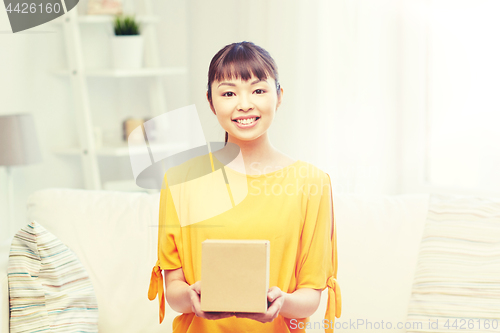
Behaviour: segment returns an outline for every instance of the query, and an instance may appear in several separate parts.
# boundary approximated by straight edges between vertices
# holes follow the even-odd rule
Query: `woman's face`
[[[211,88],[212,92],[212,110],[216,115],[220,124],[228,134],[237,140],[248,141],[254,140],[266,132],[271,125],[277,109],[281,103],[282,95],[278,98],[275,80],[269,77],[265,80],[261,81],[253,75],[247,82],[240,79],[235,79],[219,81],[214,81]],[[247,120],[237,120],[242,118]]]

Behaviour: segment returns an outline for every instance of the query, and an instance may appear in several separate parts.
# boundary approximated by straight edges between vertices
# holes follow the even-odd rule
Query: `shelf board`
[[[152,68],[144,67],[146,68],[134,69],[90,69],[85,71],[85,75],[88,77],[109,77],[113,78],[128,77],[150,77],[157,76],[174,75],[183,74],[187,73],[187,68],[183,67],[174,67]],[[54,74],[68,76],[72,74],[72,71],[68,70],[56,70]]]
[[[113,146],[104,146],[96,150],[96,155],[100,156],[117,157],[126,156],[145,153],[142,146],[139,147],[129,146],[126,144],[121,145]],[[63,148],[57,148],[52,151],[58,155],[77,156],[83,154],[82,149],[77,147],[67,147]],[[160,145],[156,144],[149,145],[160,151],[165,151],[183,149],[187,149],[187,145],[180,143],[175,143],[171,144],[164,144]]]
[[[114,19],[115,15],[78,15],[78,22],[84,24],[101,24],[112,23]],[[158,23],[160,17],[152,15],[137,15],[135,17],[138,22],[143,24]],[[63,23],[67,18],[63,16],[53,20],[51,22],[59,24]]]

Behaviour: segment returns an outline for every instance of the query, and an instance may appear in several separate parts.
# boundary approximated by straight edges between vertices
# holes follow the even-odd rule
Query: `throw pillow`
[[[35,221],[29,224],[16,233],[12,242],[7,270],[8,274],[10,306],[10,333],[59,332],[98,332],[98,311],[97,302],[92,284],[85,269],[74,253],[56,237]]]

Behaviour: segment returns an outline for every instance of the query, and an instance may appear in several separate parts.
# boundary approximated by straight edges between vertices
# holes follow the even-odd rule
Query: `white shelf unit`
[[[78,23],[88,24],[92,24],[101,23],[107,24],[112,22],[114,18],[112,15],[81,15],[77,19]],[[134,17],[138,22],[144,24],[153,23],[157,23],[160,19],[156,16],[152,15],[138,15]],[[63,24],[65,20],[65,16],[63,16],[53,20],[52,22],[58,24]]]
[[[76,9],[53,21],[53,23],[62,25],[68,59],[69,68],[55,71],[54,74],[70,77],[74,98],[75,112],[79,141],[79,147],[57,147],[53,151],[56,155],[81,157],[85,188],[95,190],[105,189],[112,190],[158,192],[154,190],[145,190],[138,187],[133,179],[116,181],[102,182],[98,161],[98,157],[120,157],[127,156],[140,152],[132,147],[129,148],[126,142],[109,146],[97,147],[93,131],[94,125],[89,99],[88,78],[147,78],[151,81],[149,96],[152,116],[162,115],[166,110],[165,93],[162,78],[169,75],[181,75],[187,73],[187,68],[181,67],[160,67],[157,33],[154,23],[159,22],[159,18],[152,13],[150,0],[143,0],[147,15],[137,15],[136,19],[141,23],[141,33],[145,38],[146,56],[145,61],[146,67],[132,70],[119,70],[106,68],[100,69],[86,69],[84,65],[80,27],[81,24],[112,24],[114,16],[106,15],[79,15]],[[179,149],[179,144],[161,146],[164,151]]]
[[[140,147],[129,146],[125,144],[120,145],[112,146],[105,146],[96,148],[96,156],[120,157],[144,153],[144,149],[142,146]],[[177,143],[177,144],[164,145],[160,145],[150,144],[149,147],[156,152],[163,152],[189,148],[186,145]],[[63,147],[54,149],[53,152],[60,155],[71,155],[76,156],[82,154],[82,150],[77,147]]]
[[[149,77],[171,75],[186,74],[187,72],[186,68],[182,67],[167,67],[163,68],[153,68],[131,69],[97,69],[86,70],[86,77],[105,77],[114,78],[137,77]],[[70,70],[66,69],[54,71],[58,75],[68,76],[73,74]]]

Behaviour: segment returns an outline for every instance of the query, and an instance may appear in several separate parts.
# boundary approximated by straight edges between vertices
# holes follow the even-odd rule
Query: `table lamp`
[[[8,220],[6,224],[7,237],[10,237],[10,227],[14,222],[13,192],[12,167],[26,165],[41,162],[42,159],[36,135],[33,118],[31,114],[15,114],[11,115],[0,115],[0,166],[5,166],[7,178],[7,200]]]

